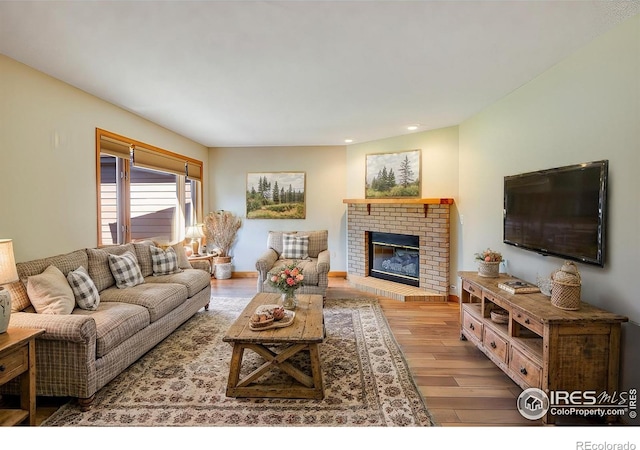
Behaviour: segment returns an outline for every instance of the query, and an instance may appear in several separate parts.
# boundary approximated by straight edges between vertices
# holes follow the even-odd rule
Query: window
[[[96,130],[98,217],[98,245],[119,244],[147,238],[169,243],[184,239],[185,227],[202,222],[202,198],[201,194],[202,162],[101,130]]]

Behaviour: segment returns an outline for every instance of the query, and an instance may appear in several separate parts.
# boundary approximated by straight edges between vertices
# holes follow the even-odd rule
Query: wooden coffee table
[[[288,327],[257,331],[249,329],[250,318],[258,306],[266,304],[279,304],[280,294],[258,293],[247,306],[225,335],[223,341],[231,343],[233,347],[226,395],[230,397],[255,397],[300,398],[323,399],[324,389],[318,345],[324,341],[323,299],[321,295],[297,295],[298,301],[293,324]],[[264,359],[265,363],[241,380],[240,375],[245,349],[251,350]],[[272,370],[279,370],[289,375],[294,379],[293,383],[278,385],[271,384],[266,385],[256,382],[261,376]],[[309,351],[311,366],[311,376],[303,372],[290,361],[291,357],[303,351]]]

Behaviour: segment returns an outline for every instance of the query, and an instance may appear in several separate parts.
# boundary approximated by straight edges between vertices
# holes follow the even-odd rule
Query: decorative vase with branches
[[[229,211],[219,210],[214,212],[210,212],[205,218],[205,232],[207,243],[212,245],[217,248],[218,257],[223,258],[227,258],[230,262],[230,251],[235,241],[239,229],[242,223],[241,219]]]

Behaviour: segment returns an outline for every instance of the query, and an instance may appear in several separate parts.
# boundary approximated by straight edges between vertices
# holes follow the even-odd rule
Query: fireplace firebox
[[[419,246],[419,236],[390,233],[374,232],[369,232],[369,276],[413,286],[419,286],[420,263]]]

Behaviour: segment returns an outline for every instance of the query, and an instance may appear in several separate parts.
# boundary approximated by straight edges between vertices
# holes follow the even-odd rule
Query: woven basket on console
[[[552,282],[551,301],[552,305],[564,310],[577,310],[580,308],[581,286],[581,278],[575,263],[571,262],[565,262],[561,269],[555,272],[552,276]]]
[[[499,268],[500,262],[492,262],[478,261],[478,274],[483,277],[495,278],[499,277]]]

